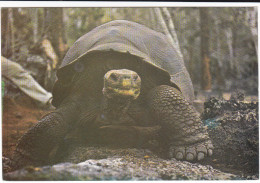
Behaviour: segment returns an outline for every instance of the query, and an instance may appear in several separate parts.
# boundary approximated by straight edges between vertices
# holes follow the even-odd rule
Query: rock
[[[239,94],[233,95],[230,100],[222,100],[215,98],[211,98],[204,104],[205,108],[202,117],[205,123],[208,127],[208,133],[212,140],[214,148],[214,155],[204,162],[211,164],[215,168],[221,169],[222,171],[235,173],[245,177],[254,175],[259,178],[259,142],[258,131],[259,127],[258,122],[258,102],[252,102],[248,103],[240,101],[244,99],[244,94]]]
[[[235,100],[242,101],[245,99],[245,92],[241,90],[239,90],[233,93],[232,94],[230,100],[237,101]]]
[[[57,164],[52,166],[36,167],[29,167],[5,174],[4,177],[5,180],[221,180],[240,179],[238,176],[217,170],[208,165],[193,164],[185,161],[178,161],[175,159],[166,160],[160,158],[153,154],[149,150],[139,149],[116,149],[118,150],[102,147],[82,147],[74,151],[87,152],[91,152],[87,156],[100,153],[102,157],[107,151],[107,157],[102,159],[91,159],[78,163],[68,163],[68,162]],[[73,161],[72,157],[69,159]]]
[[[11,165],[10,167],[11,161],[10,159],[6,157],[2,157],[2,162],[3,172],[9,172],[11,169]]]

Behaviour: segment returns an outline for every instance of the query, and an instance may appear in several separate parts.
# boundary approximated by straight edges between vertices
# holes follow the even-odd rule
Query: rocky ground
[[[4,180],[181,180],[191,179],[197,180],[259,179],[258,154],[259,145],[258,140],[258,102],[243,102],[243,94],[237,94],[232,96],[232,100],[222,100],[214,98],[210,98],[204,105],[205,108],[202,117],[207,126],[215,147],[213,157],[205,160],[199,163],[191,163],[184,161],[178,161],[174,159],[163,159],[150,152],[149,150],[139,149],[111,149],[103,147],[75,147],[71,155],[65,158],[62,163],[51,166],[37,167],[27,167],[17,171],[4,174]],[[40,118],[49,111],[40,109],[30,99],[25,96],[15,100],[8,97],[4,97],[3,118],[3,153],[4,157],[10,158],[12,152],[15,144],[20,136]],[[4,158],[4,162],[8,161]]]
[[[53,166],[37,167],[28,167],[24,169],[9,173],[4,175],[4,180],[191,180],[231,180],[242,179],[234,174],[224,173],[209,166],[201,165],[197,163],[193,164],[185,161],[178,161],[174,159],[168,160],[162,159],[147,150],[137,149],[120,149],[114,150],[105,148],[91,147],[88,148],[80,147],[74,151],[80,152],[80,154],[85,151],[93,155],[93,153],[107,156],[100,159],[92,159],[78,163],[61,163]],[[75,152],[74,157],[78,156]]]
[[[239,92],[233,94],[229,100],[221,100],[214,97],[210,98],[204,105],[204,113],[202,114],[202,118],[208,127],[208,131],[210,136],[213,141],[214,148],[214,157],[208,159],[206,163],[211,165],[215,168],[221,169],[227,172],[231,172],[244,177],[259,177],[259,133],[258,102],[248,102],[244,101],[245,95]]]

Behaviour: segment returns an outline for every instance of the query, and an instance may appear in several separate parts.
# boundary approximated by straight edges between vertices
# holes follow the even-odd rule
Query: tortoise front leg
[[[70,126],[70,123],[76,121],[76,117],[77,117],[80,110],[78,109],[77,105],[72,103],[68,105],[63,106],[55,111],[50,113],[46,115],[34,126],[27,131],[19,140],[13,155],[12,158],[12,165],[11,165],[14,170],[25,166],[31,165],[36,166],[45,165],[51,163],[50,153],[55,149],[56,149],[60,142],[61,142],[68,131]]]
[[[148,95],[148,104],[153,115],[154,114],[158,122],[162,127],[164,137],[169,145],[169,156],[180,160],[185,159],[189,161],[196,160],[194,159],[200,160],[207,156],[211,156],[213,152],[213,147],[210,139],[205,127],[204,127],[199,115],[195,110],[193,106],[188,103],[182,95],[180,91],[172,87],[164,85],[153,88]]]

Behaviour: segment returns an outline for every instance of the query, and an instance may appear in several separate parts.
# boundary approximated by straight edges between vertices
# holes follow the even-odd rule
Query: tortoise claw
[[[178,160],[182,160],[193,161],[197,159],[199,161],[203,159],[208,156],[211,156],[213,153],[213,147],[210,140],[197,145],[187,146],[171,146],[170,150],[169,155],[171,158],[175,158]]]

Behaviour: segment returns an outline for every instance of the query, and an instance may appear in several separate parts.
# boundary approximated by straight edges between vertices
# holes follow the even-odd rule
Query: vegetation
[[[70,46],[81,36],[97,26],[112,20],[119,19],[123,19],[137,22],[168,35],[172,42],[180,52],[185,62],[197,91],[202,90],[207,91],[216,90],[223,91],[240,88],[257,95],[258,72],[257,47],[257,9],[253,7],[227,7],[219,8],[215,7],[207,8],[185,7],[169,8],[2,8],[1,14],[2,30],[2,40],[1,44],[2,48],[2,55],[12,60],[20,63],[26,68],[28,64],[26,63],[30,55],[39,55],[46,61],[46,71],[45,78],[40,81],[36,78],[44,87],[50,90],[55,80],[54,74],[64,55]],[[52,47],[52,49],[46,49]]]

